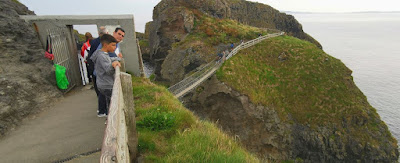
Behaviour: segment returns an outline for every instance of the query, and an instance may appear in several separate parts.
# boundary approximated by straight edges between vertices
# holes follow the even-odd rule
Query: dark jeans
[[[87,63],[86,62],[86,66],[87,72],[86,70],[89,81],[90,83],[93,79],[92,80],[93,77],[92,76],[93,72],[91,71],[94,71],[89,68],[89,64]]]
[[[108,116],[110,104],[112,93],[112,89],[99,89],[100,93],[104,98],[104,100],[106,104],[105,106],[107,107],[103,110],[105,110],[105,114],[107,114]],[[99,114],[103,114],[100,112],[99,110]],[[100,95],[99,97],[99,102],[100,100]]]
[[[93,76],[93,80],[94,88],[98,98],[98,114],[108,114],[107,108],[107,104],[105,96],[102,94],[100,92],[97,86],[96,80],[96,76]]]

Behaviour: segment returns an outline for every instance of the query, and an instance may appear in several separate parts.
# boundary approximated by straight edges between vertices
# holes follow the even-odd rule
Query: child
[[[118,57],[109,58],[109,52],[114,52],[116,48],[116,46],[117,40],[112,36],[108,34],[104,34],[101,38],[100,41],[102,45],[102,48],[95,51],[91,57],[90,59],[94,62],[96,73],[96,80],[97,87],[100,93],[105,97],[107,109],[105,110],[99,110],[98,116],[101,117],[105,117],[108,113],[111,98],[114,81],[115,67],[117,66],[121,66],[121,64],[117,61]],[[102,98],[99,98],[99,104],[101,99]]]

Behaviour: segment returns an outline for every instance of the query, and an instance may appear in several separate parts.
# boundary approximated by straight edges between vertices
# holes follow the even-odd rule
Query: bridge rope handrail
[[[174,96],[178,98],[184,95],[192,90],[202,83],[208,78],[212,75],[221,67],[223,62],[221,57],[221,59],[216,62],[213,61],[203,66],[195,72],[189,76],[185,78],[179,82],[168,88],[168,89]],[[278,32],[259,37],[255,39],[242,43],[236,47],[226,56],[226,60],[230,59],[231,57],[235,55],[241,50],[252,46],[259,43],[264,40],[270,38],[280,36],[284,34],[284,32],[278,31]],[[271,29],[266,29],[269,30]]]

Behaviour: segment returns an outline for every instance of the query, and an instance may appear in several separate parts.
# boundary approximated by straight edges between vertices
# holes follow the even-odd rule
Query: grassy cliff
[[[189,32],[180,38],[177,34],[175,39],[180,40],[171,44],[171,50],[168,50],[168,55],[163,62],[160,73],[162,78],[167,80],[169,84],[173,84],[183,79],[185,75],[189,74],[192,71],[203,64],[213,61],[217,56],[217,54],[229,48],[231,43],[238,44],[242,41],[253,39],[259,37],[259,35],[264,35],[268,32],[262,29],[245,25],[233,20],[227,19],[221,19],[209,16],[195,9],[190,9],[183,7],[173,7],[168,11],[167,15],[174,15],[171,13],[179,13],[183,12],[193,24],[186,23],[186,27],[192,25]],[[184,24],[183,20],[170,18],[171,25],[169,28],[176,28],[174,22],[180,22]],[[176,17],[180,18],[181,14]],[[175,64],[179,62],[183,64]]]
[[[206,15],[195,9],[191,9],[190,11],[195,15],[193,31],[189,34],[183,42],[175,43],[179,45],[195,41],[201,41],[205,43],[210,46],[217,45],[222,43],[223,44],[237,43],[243,40],[248,40],[253,39],[259,36],[260,34],[264,35],[268,32],[259,28],[246,25],[240,23],[236,21],[229,19],[222,19],[216,18]]]
[[[323,52],[318,45],[292,37],[285,36],[267,40],[255,46],[242,51],[234,57],[226,62],[216,75],[183,98],[183,103],[197,115],[216,122],[226,131],[237,138],[249,150],[255,153],[263,159],[274,161],[279,161],[300,159],[306,162],[366,162],[370,161],[381,162],[398,160],[397,142],[391,135],[386,125],[380,118],[375,109],[370,106],[366,98],[353,82],[351,71],[343,63]],[[294,29],[289,35],[294,35],[295,31],[302,33],[301,27],[293,17],[287,16],[283,19],[275,19],[272,12],[265,12],[263,7],[258,10],[257,4],[250,3],[245,7],[238,6],[242,1],[236,1],[230,6],[220,1],[190,1],[173,0],[163,1],[155,7],[149,43],[154,52],[152,56],[156,61],[156,79],[171,84],[177,83],[189,74],[205,64],[214,61],[216,54],[229,48],[230,43],[238,43],[242,40],[253,39],[266,33],[259,28],[253,27],[245,24],[253,25],[258,22],[264,22],[259,19],[241,19],[261,16],[258,14],[242,14],[243,17],[236,17],[224,8],[243,9],[243,13],[254,10],[262,12],[268,22],[277,21],[276,25],[259,27],[278,27]],[[257,22],[247,22],[246,20],[257,20]]]
[[[368,102],[365,95],[360,91],[354,83],[351,75],[352,71],[347,68],[341,61],[330,56],[313,44],[293,37],[285,36],[269,39],[248,49],[243,50],[231,59],[224,63],[223,67],[217,72],[217,78],[221,81],[238,91],[248,96],[253,103],[275,109],[280,119],[286,123],[307,126],[315,131],[325,128],[334,131],[332,135],[326,139],[332,141],[338,140],[343,144],[350,144],[356,141],[364,149],[370,147],[378,149],[383,149],[389,147],[392,149],[397,149],[397,141],[393,138],[386,125],[380,118],[376,111]],[[396,156],[395,150],[385,154]]]
[[[209,122],[199,120],[168,92],[165,87],[158,86],[152,83],[148,79],[138,78],[133,78],[133,91],[134,95],[137,120],[137,126],[139,138],[138,148],[140,157],[141,155],[145,162],[259,162],[259,160],[251,154],[247,152],[232,138],[223,133],[213,124]]]

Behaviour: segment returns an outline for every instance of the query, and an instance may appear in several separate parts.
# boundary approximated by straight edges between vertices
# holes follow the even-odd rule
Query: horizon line
[[[308,14],[333,14],[350,13],[400,13],[400,11],[351,11],[335,12],[321,12],[305,11],[279,11],[282,12],[287,13],[291,13]]]

